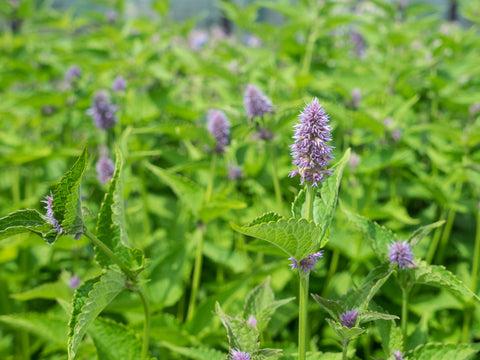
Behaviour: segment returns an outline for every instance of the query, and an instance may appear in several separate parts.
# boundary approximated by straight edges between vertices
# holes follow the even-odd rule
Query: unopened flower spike
[[[323,258],[323,251],[318,251],[320,252],[313,253],[309,255],[304,259],[300,261],[299,265],[296,260],[292,257],[288,258],[292,262],[290,266],[292,270],[298,268],[305,273],[306,273],[311,270],[314,270],[314,268],[319,259]]]
[[[98,161],[96,164],[97,177],[99,181],[103,184],[104,184],[113,177],[114,172],[115,170],[115,166],[113,162],[108,157],[102,156]]]
[[[328,125],[329,117],[319,103],[318,99],[314,98],[311,103],[306,106],[299,116],[300,122],[295,125],[294,143],[291,147],[291,152],[293,159],[293,164],[299,168],[290,172],[289,176],[293,177],[300,174],[302,185],[305,181],[314,187],[318,187],[318,183],[325,181],[327,176],[332,174],[332,171],[325,168],[333,158],[331,153],[334,147],[326,144],[332,140],[331,135],[332,127]]]
[[[244,94],[244,105],[248,118],[257,117],[261,117],[267,113],[271,113],[273,108],[272,101],[258,88],[252,84],[248,84]]]
[[[250,354],[249,354],[245,352],[234,349],[232,350],[231,351],[231,360],[250,360],[251,358]]]
[[[224,153],[225,149],[229,142],[230,130],[230,123],[227,118],[227,117],[223,111],[214,109],[208,110],[207,119],[207,128],[212,135],[213,135],[217,142],[216,146],[214,150],[217,153]]]
[[[411,249],[410,244],[406,241],[402,241],[401,240],[392,243],[388,248],[389,250],[388,257],[391,263],[398,264],[399,268],[402,269],[416,267],[413,257],[413,253]]]
[[[109,129],[113,127],[116,123],[116,119],[115,114],[118,106],[111,104],[110,98],[107,92],[103,91],[97,91],[94,96],[92,107],[87,110],[87,114],[91,116],[94,121],[96,126],[101,129]]]
[[[359,312],[358,310],[350,310],[352,311],[347,311],[343,313],[339,314],[342,326],[346,326],[346,327],[350,328],[354,327],[356,320],[358,316]]]
[[[45,197],[45,200],[41,200],[46,204],[45,208],[47,211],[46,216],[50,224],[55,227],[58,232],[61,233],[63,232],[63,229],[55,218],[54,216],[53,205],[53,195],[51,192],[50,195]]]
[[[124,77],[120,75],[118,75],[114,80],[112,84],[112,90],[118,92],[124,91],[126,88],[127,83]]]

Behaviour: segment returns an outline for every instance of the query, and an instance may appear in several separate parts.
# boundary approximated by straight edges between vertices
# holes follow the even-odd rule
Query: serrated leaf
[[[320,241],[320,237],[322,233],[322,228],[314,222],[303,219],[293,219],[281,219],[275,222],[263,223],[256,223],[242,227],[235,224],[231,223],[233,229],[243,234],[264,240],[278,247],[290,257],[292,257],[299,262],[326,244]]]
[[[227,331],[230,347],[232,349],[238,349],[245,352],[252,353],[260,348],[259,335],[258,329],[256,327],[252,327],[246,320],[239,318],[235,318],[223,313],[219,303],[217,301],[215,308],[217,314],[220,318]]]
[[[424,284],[441,288],[454,293],[455,294],[474,298],[475,300],[480,301],[480,298],[475,294],[460,280],[443,266],[435,265],[429,265],[423,261],[415,268],[411,269],[415,283]]]
[[[416,229],[411,235],[408,240],[408,241],[413,248],[416,245],[426,236],[433,230],[441,226],[445,223],[445,219],[425,226],[422,226]]]
[[[473,355],[475,355],[480,349],[480,344],[426,344],[418,347],[414,350],[408,354],[410,358],[417,360],[429,360],[433,359],[438,360],[464,360],[473,359]]]
[[[190,209],[194,215],[197,215],[203,202],[205,197],[205,190],[197,184],[185,177],[173,173],[146,162],[145,166],[164,183],[170,187],[177,197],[181,200],[184,205]]]
[[[403,348],[403,342],[402,331],[400,327],[396,326],[395,322],[391,321],[379,320],[376,324],[379,330],[380,335],[382,340],[382,347],[387,357],[390,356],[393,350],[398,350]]]
[[[345,326],[342,326],[341,323],[332,320],[327,318],[326,320],[328,324],[342,340],[343,341],[349,341],[354,338],[357,337],[366,331],[366,330],[361,328],[355,327],[349,328]]]
[[[260,224],[265,224],[271,222],[276,222],[279,220],[284,218],[284,217],[276,213],[272,212],[268,212],[264,214],[260,216],[259,216],[250,222],[247,226],[250,227]]]
[[[312,294],[312,296],[317,303],[324,309],[325,309],[334,320],[339,320],[339,314],[343,313],[345,310],[340,304],[339,302],[327,299],[315,294]]]
[[[120,260],[131,268],[139,267],[143,264],[142,252],[137,249],[132,249],[128,247],[128,242],[127,233],[125,229],[125,221],[123,199],[121,180],[121,173],[123,165],[122,155],[117,147],[116,154],[115,171],[103,200],[98,217],[96,235]],[[115,264],[102,250],[95,247],[96,260],[105,267]]]
[[[371,244],[374,251],[377,255],[382,261],[387,258],[388,254],[388,246],[394,241],[396,241],[396,235],[390,230],[364,217],[357,214],[354,214],[344,209],[345,214],[347,215],[350,221],[354,224],[356,228],[367,236]]]
[[[53,215],[54,217],[62,228],[64,233],[76,235],[83,232],[84,228],[80,190],[80,183],[87,166],[87,160],[88,156],[87,151],[87,147],[85,146],[81,154],[75,163],[69,171],[67,171],[57,184],[53,192]]]
[[[359,324],[361,324],[367,322],[379,320],[394,320],[399,319],[399,317],[394,315],[387,314],[374,311],[364,311],[359,314]]]
[[[68,356],[69,360],[74,359],[79,346],[82,339],[89,327],[95,319],[103,310],[125,287],[126,276],[121,272],[111,267],[103,274],[95,278],[84,282],[76,291],[73,300],[73,305],[71,317],[69,322],[68,347]]]
[[[107,360],[116,360],[121,359],[136,360],[140,360],[141,358],[142,343],[135,332],[124,325],[115,322],[111,320],[105,319],[98,317],[89,328],[88,332],[93,341],[97,351],[98,359]]]
[[[245,302],[243,316],[244,319],[248,321],[250,316],[254,316],[257,321],[257,325],[259,332],[262,332],[266,327],[272,316],[277,308],[293,300],[295,298],[292,298],[275,301],[275,297],[270,285],[270,276],[265,281],[254,288],[249,294]]]
[[[365,311],[374,295],[377,293],[393,272],[393,271],[387,264],[383,264],[372,270],[367,276],[364,280],[362,284],[356,289],[349,291],[346,296],[344,301],[346,308],[351,309],[355,308],[361,311]]]
[[[333,174],[327,178],[327,180],[321,184],[316,193],[313,205],[313,220],[322,227],[321,240],[325,236],[329,227],[334,214],[337,202],[339,189],[343,173],[344,168],[347,163],[350,156],[350,149],[347,150],[341,160],[332,168]],[[297,196],[292,205],[292,212],[294,217],[298,219],[305,217],[305,202],[306,192],[302,189]]]
[[[0,240],[20,233],[31,232],[40,236],[49,245],[53,244],[57,236],[57,232],[52,225],[47,222],[44,216],[43,216],[36,210],[26,209],[16,211],[0,219]]]

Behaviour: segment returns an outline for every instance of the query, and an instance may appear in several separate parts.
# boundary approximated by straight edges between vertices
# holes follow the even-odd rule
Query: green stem
[[[313,216],[313,206],[315,194],[315,190],[311,185],[307,184],[306,187],[306,192],[305,213],[305,217],[308,221],[312,220]]]
[[[115,255],[107,246],[92,233],[87,229],[85,227],[84,235],[91,240],[94,244],[96,246],[116,264],[117,264],[127,277],[134,282],[136,282],[137,278],[136,274]]]
[[[305,55],[301,69],[301,73],[304,75],[308,74],[311,64],[313,54],[314,46],[318,36],[319,27],[318,10],[319,5],[317,5],[313,11],[315,12],[315,16],[314,20],[313,25],[309,34],[306,46]],[[321,3],[319,2],[316,3],[319,4]]]
[[[216,164],[217,154],[213,153],[211,161],[209,179],[205,195],[205,203],[208,204],[211,199],[211,198],[213,187],[215,176]]]
[[[308,341],[307,326],[308,301],[309,283],[309,276],[310,272],[305,273],[299,269],[299,278],[300,282],[299,291],[299,319],[298,350],[299,348],[298,359],[301,360],[306,360],[306,354]]]
[[[338,265],[340,254],[338,250],[334,250],[332,256],[329,269],[326,280],[325,279],[322,295],[324,298],[327,294],[329,283],[333,276],[336,272]]]
[[[273,182],[275,194],[276,196],[277,207],[280,213],[283,213],[283,206],[281,189],[279,181],[277,168],[276,157],[275,147],[272,141],[270,141],[269,144],[269,152],[271,157],[272,173]]]
[[[342,360],[347,360],[347,354],[348,346],[349,342],[345,340],[342,343],[343,348],[342,355]]]
[[[149,356],[148,354],[149,346],[150,323],[151,319],[149,302],[144,290],[141,286],[139,286],[137,291],[141,299],[144,310],[145,317],[144,330],[142,347],[142,351],[141,360],[148,360]]]
[[[406,285],[402,283],[401,287],[402,291],[402,306],[401,327],[402,333],[404,350],[406,353],[407,349],[407,335],[408,313],[408,290]]]
[[[436,230],[433,237],[432,242],[429,248],[428,255],[427,253],[426,260],[427,264],[431,264],[432,261],[434,257],[439,244],[442,232],[443,227],[440,227],[436,229]],[[445,219],[447,215],[447,211],[444,209],[441,214],[440,219],[441,220]]]
[[[197,294],[200,282],[202,266],[203,258],[203,245],[204,237],[202,232],[199,239],[197,246],[194,267],[192,287],[190,297],[188,310],[186,318],[187,323],[192,319],[195,311]]]

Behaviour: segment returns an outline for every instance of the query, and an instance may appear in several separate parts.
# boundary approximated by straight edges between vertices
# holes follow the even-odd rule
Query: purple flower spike
[[[49,223],[56,228],[56,229],[59,233],[63,233],[63,229],[55,218],[54,216],[53,205],[53,195],[54,194],[50,193],[50,196],[46,195],[45,200],[41,200],[46,204],[45,208],[47,211],[46,215]]]
[[[127,83],[126,82],[125,78],[120,75],[118,75],[114,80],[112,84],[112,90],[118,92],[124,91],[126,88]]]
[[[290,266],[292,270],[298,268],[305,274],[309,271],[314,269],[315,266],[319,259],[323,258],[323,251],[318,251],[320,252],[310,254],[304,259],[300,261],[300,266],[297,262],[293,257],[288,258],[292,262]]]
[[[93,102],[91,108],[87,110],[87,114],[92,117],[97,127],[101,129],[109,129],[113,127],[116,122],[115,113],[117,110],[117,106],[112,104],[111,104],[109,96],[107,92],[103,91],[97,91],[94,96]]]
[[[314,187],[318,187],[318,183],[326,180],[326,176],[332,174],[332,171],[324,169],[333,157],[331,154],[333,147],[325,144],[331,141],[331,132],[332,128],[328,125],[329,117],[319,103],[317,98],[314,98],[312,102],[306,106],[299,116],[300,123],[296,123],[294,138],[295,142],[291,147],[291,152],[293,159],[293,164],[298,166],[298,169],[290,172],[289,176],[293,177],[297,175],[301,175],[301,185],[306,181]]]
[[[339,314],[342,326],[347,326],[345,327],[351,328],[354,326],[359,313],[359,311],[357,310],[351,310],[353,311],[348,311],[344,313],[340,314]]]
[[[227,118],[224,112],[216,109],[212,109],[208,111],[207,118],[207,128],[212,135],[213,135],[217,142],[216,146],[214,150],[217,153],[223,153],[225,150],[226,144],[227,146],[229,142],[230,130],[230,123]]]
[[[257,320],[252,314],[247,321],[249,324],[250,325],[253,327],[255,327],[257,324]]]
[[[228,179],[231,180],[237,180],[242,178],[244,176],[240,167],[232,164],[229,164],[228,167]]]
[[[271,113],[273,106],[271,101],[262,91],[252,84],[249,84],[246,89],[244,95],[244,106],[246,110],[248,117],[261,117],[267,113]]]
[[[236,350],[232,350],[231,353],[231,359],[234,360],[249,360],[251,359],[250,354],[247,353],[242,351]]]
[[[351,103],[353,108],[357,108],[361,100],[361,90],[358,88],[354,88],[351,93],[351,97],[352,97]]]
[[[399,241],[393,243],[389,246],[389,250],[388,257],[391,263],[395,263],[398,264],[399,268],[402,269],[415,267],[413,257],[413,253],[411,249],[410,245],[407,241],[403,241],[399,240]]]
[[[395,360],[403,360],[403,356],[401,352],[402,351],[396,350],[395,350],[392,352],[395,357]]]
[[[76,65],[71,65],[73,66],[69,67],[65,74],[64,79],[66,83],[70,84],[73,82],[71,81],[77,80],[80,78],[81,74],[81,69],[80,67]]]
[[[99,181],[103,184],[104,184],[113,177],[115,166],[114,164],[109,158],[105,157],[101,157],[98,161],[96,165],[97,177]]]
[[[72,289],[76,289],[80,284],[80,280],[77,274],[74,274],[71,279],[69,283],[69,287]]]

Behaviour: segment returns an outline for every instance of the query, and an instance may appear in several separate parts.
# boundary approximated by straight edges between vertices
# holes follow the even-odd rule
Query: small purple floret
[[[101,157],[98,161],[96,165],[97,177],[99,181],[103,184],[104,184],[113,177],[114,172],[115,170],[115,166],[114,164],[109,158],[105,157]]]
[[[318,251],[320,252],[313,253],[309,255],[304,259],[300,261],[300,266],[297,262],[293,257],[288,258],[292,263],[291,262],[290,266],[292,270],[298,268],[302,271],[303,271],[304,274],[311,270],[314,270],[314,267],[320,258],[321,259],[323,256],[323,251]]]
[[[242,351],[236,350],[232,350],[231,353],[231,359],[234,360],[249,360],[251,359],[250,354],[247,353]]]
[[[124,91],[126,88],[127,83],[124,77],[120,75],[118,75],[114,80],[112,84],[112,90],[118,92]]]
[[[257,320],[252,314],[247,321],[249,324],[250,325],[253,327],[255,327],[257,324]]]
[[[41,200],[46,204],[45,208],[47,211],[46,215],[50,224],[55,227],[58,232],[61,233],[63,232],[63,229],[55,218],[54,216],[53,205],[53,195],[54,194],[50,193],[50,196],[46,195],[45,200]]]
[[[267,113],[271,113],[273,107],[272,102],[262,91],[252,84],[248,84],[244,94],[244,106],[248,117],[261,117]]]
[[[392,243],[389,247],[388,257],[391,263],[395,263],[398,264],[399,268],[402,269],[415,267],[413,256],[413,253],[411,249],[410,245],[407,241],[403,241],[399,240],[399,241]]]
[[[71,279],[69,283],[69,287],[72,289],[76,289],[79,285],[80,284],[80,280],[77,274],[74,274]]]
[[[402,351],[396,350],[395,350],[392,352],[395,357],[395,360],[403,360],[403,356],[401,352]]]
[[[87,114],[92,117],[97,127],[101,129],[109,129],[113,127],[116,123],[115,114],[118,106],[111,104],[109,96],[107,92],[103,91],[97,91],[94,96],[93,102],[91,108],[87,110]]]
[[[225,149],[229,142],[230,130],[230,123],[227,118],[227,117],[223,111],[214,109],[208,110],[207,119],[207,128],[212,135],[213,135],[217,142],[216,146],[214,150],[217,153],[224,153]]]
[[[353,311],[348,311],[344,313],[340,314],[339,314],[342,326],[347,326],[345,327],[351,328],[354,326],[359,313],[359,311],[357,310],[351,310]]]
[[[293,159],[293,164],[298,166],[298,169],[290,172],[289,176],[293,177],[297,175],[301,175],[301,185],[306,181],[314,187],[318,187],[318,183],[326,180],[326,176],[332,174],[332,171],[325,168],[333,157],[331,153],[334,147],[326,144],[332,140],[331,135],[332,127],[328,125],[329,117],[319,103],[317,98],[314,98],[312,102],[306,106],[299,116],[300,122],[295,125],[295,133],[293,137],[295,142],[291,147],[291,152]]]
[[[81,69],[80,67],[76,65],[71,65],[73,66],[69,67],[65,74],[64,79],[66,83],[70,84],[73,82],[71,81],[77,80],[80,78],[81,74]]]

